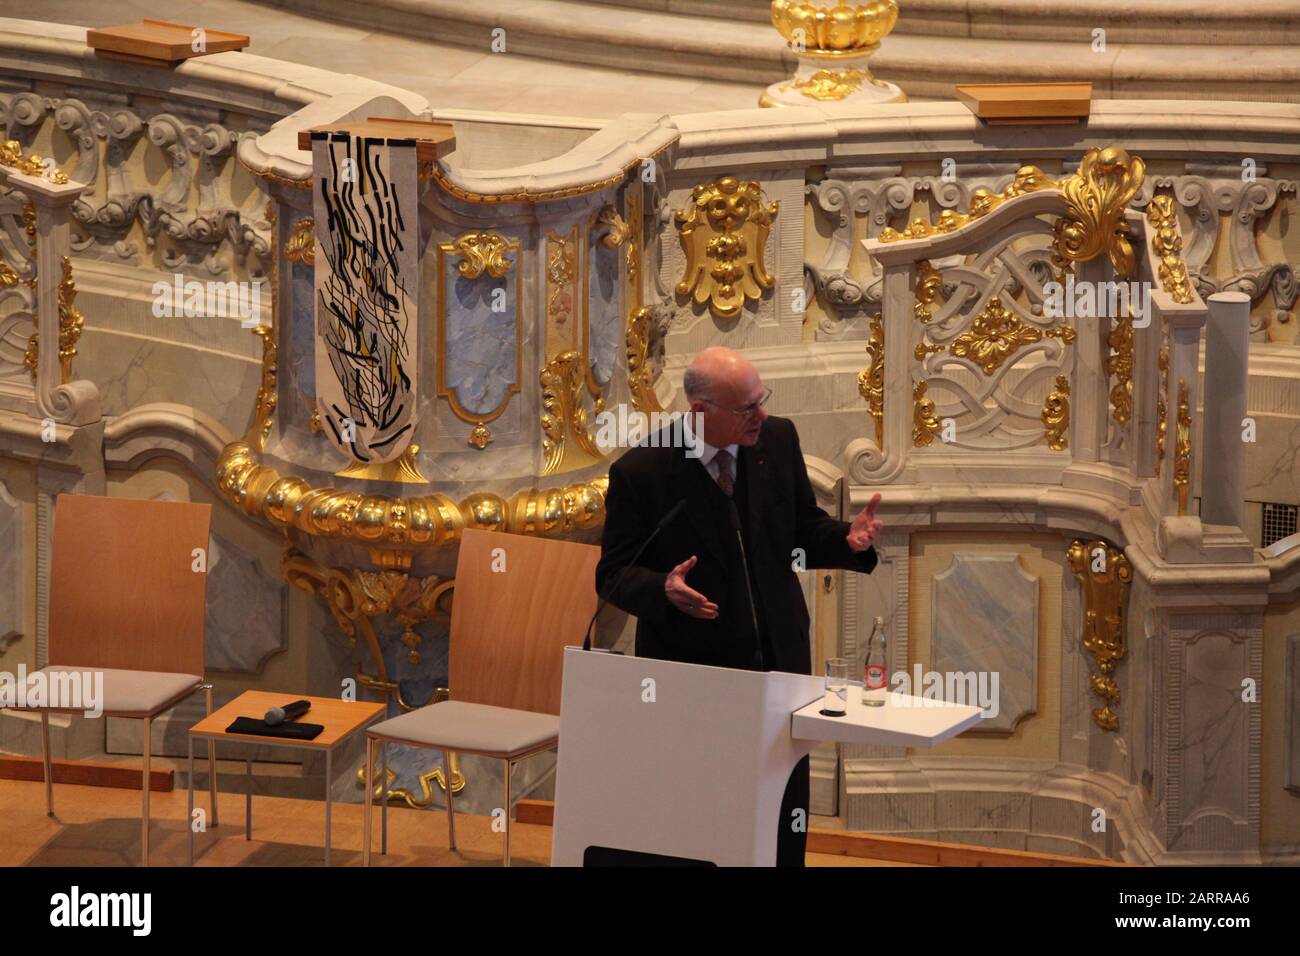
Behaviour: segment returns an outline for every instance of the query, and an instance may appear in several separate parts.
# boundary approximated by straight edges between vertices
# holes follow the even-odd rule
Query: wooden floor
[[[140,852],[140,791],[73,785],[54,786],[55,818],[46,817],[43,782],[0,780],[0,866],[136,866]],[[323,866],[324,803],[317,801],[255,796],[253,812],[253,840],[244,840],[245,796],[239,792],[219,795],[220,826],[195,836],[196,866]],[[373,865],[394,866],[500,866],[503,835],[491,831],[490,817],[456,815],[457,852],[448,851],[445,813],[389,807],[389,856],[379,857],[379,816],[376,808]],[[186,790],[151,793],[151,866],[185,866],[187,859]],[[363,806],[334,803],[332,866],[361,866]],[[546,866],[550,861],[551,827],[515,822],[512,826],[512,861],[515,866]],[[907,865],[829,854],[808,854],[808,866],[884,866]],[[195,792],[196,807],[207,808],[207,792]]]

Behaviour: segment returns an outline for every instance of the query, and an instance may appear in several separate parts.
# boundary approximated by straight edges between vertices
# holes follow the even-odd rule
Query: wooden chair
[[[595,569],[601,551],[595,546],[495,532],[465,530],[460,544],[451,617],[449,657],[449,698],[373,726],[367,732],[367,767],[373,772],[376,743],[381,751],[383,787],[381,853],[387,853],[387,742],[442,750],[450,849],[456,849],[450,754],[454,752],[482,755],[503,760],[505,821],[503,865],[510,866],[511,773],[516,762],[558,746],[563,647],[581,642],[583,631],[596,608]],[[370,866],[374,783],[367,786],[362,865]]]
[[[47,665],[41,671],[46,677],[83,672],[103,673],[102,714],[143,720],[143,741],[141,862],[149,865],[151,730],[152,720],[198,690],[207,690],[207,713],[212,712],[212,686],[205,683],[204,628],[207,553],[211,507],[203,504],[61,494],[56,503],[49,594]],[[49,737],[49,712],[82,713],[85,707],[27,707],[41,712],[44,777],[48,815],[54,816]],[[217,825],[215,752],[209,745],[211,824]],[[202,549],[202,563],[196,572],[197,549]]]

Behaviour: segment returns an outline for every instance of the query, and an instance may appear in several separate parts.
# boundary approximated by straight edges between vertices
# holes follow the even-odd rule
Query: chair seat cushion
[[[90,673],[103,675],[102,696],[97,702],[99,710],[110,713],[152,715],[171,702],[198,688],[203,679],[193,675],[157,672],[108,669],[67,665],[50,665],[36,672],[46,676],[46,707],[70,710],[66,701],[53,701],[52,683],[65,679],[59,676]],[[84,688],[85,692],[94,693],[97,688]]]
[[[446,700],[430,705],[375,725],[369,731],[369,735],[376,738],[397,739],[439,749],[487,754],[512,754],[527,750],[558,736],[559,720],[557,716],[467,702]]]

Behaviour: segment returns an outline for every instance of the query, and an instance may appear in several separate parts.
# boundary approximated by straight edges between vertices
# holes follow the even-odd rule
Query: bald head
[[[683,387],[688,399],[693,400],[697,398],[718,401],[726,405],[726,400],[717,398],[720,392],[729,392],[737,389],[748,390],[752,383],[758,381],[758,373],[751,363],[738,352],[722,346],[712,346],[699,353],[684,373]]]
[[[684,373],[683,386],[692,411],[704,416],[704,439],[716,448],[731,444],[753,445],[767,413],[761,408],[748,415],[738,412],[761,401],[766,391],[758,372],[746,358],[733,349],[714,345],[700,352]]]

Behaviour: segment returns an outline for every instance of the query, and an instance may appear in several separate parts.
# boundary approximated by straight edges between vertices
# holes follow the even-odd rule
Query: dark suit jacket
[[[726,503],[704,465],[681,449],[642,445],[629,450],[611,467],[601,554],[596,573],[597,590],[615,605],[637,617],[636,656],[729,667],[751,667],[753,639],[737,543],[718,502]],[[757,445],[738,449],[738,477],[745,482],[747,546],[761,618],[771,643],[773,670],[810,674],[809,616],[794,568],[797,548],[804,551],[804,568],[840,568],[869,574],[878,562],[874,548],[854,553],[845,541],[850,524],[832,518],[817,506],[793,422],[772,416],[765,421]],[[669,604],[663,588],[668,571],[695,554],[699,561],[686,577],[686,584],[719,604],[719,616],[711,621],[690,617]],[[627,565],[662,517],[684,498],[687,508],[662,530],[635,567]]]

